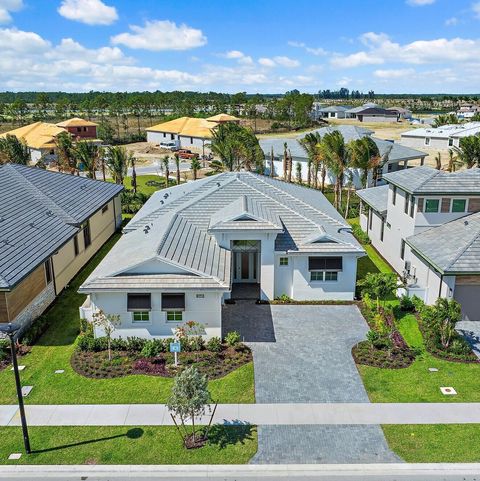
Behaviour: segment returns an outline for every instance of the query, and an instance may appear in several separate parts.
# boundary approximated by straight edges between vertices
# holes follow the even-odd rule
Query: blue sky
[[[91,90],[181,90],[278,93],[294,88],[307,92],[344,87],[366,91],[372,89],[381,93],[480,93],[480,1],[452,0],[275,0],[0,0],[0,90],[86,91]]]

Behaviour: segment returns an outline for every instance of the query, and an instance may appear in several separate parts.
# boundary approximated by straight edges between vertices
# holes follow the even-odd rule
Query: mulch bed
[[[173,353],[161,353],[155,358],[144,358],[137,354],[125,351],[112,351],[112,360],[108,361],[108,351],[92,352],[75,351],[71,359],[71,364],[74,370],[80,375],[91,378],[112,378],[138,374],[166,377],[173,377],[180,371],[186,367],[195,366],[202,374],[206,374],[209,379],[218,379],[233,371],[252,360],[252,354],[248,346],[242,345],[236,348],[227,347],[218,353],[205,350],[196,352],[181,352],[178,357],[180,365],[175,368]]]
[[[21,345],[17,345],[17,358],[19,365],[20,363],[21,357],[29,353],[32,347],[23,345],[19,344]],[[1,371],[8,367],[11,367],[11,362],[10,355],[9,355],[4,359],[0,360],[0,371]]]
[[[356,363],[359,364],[382,368],[395,369],[399,369],[409,367],[415,359],[415,352],[408,348],[377,349],[368,341],[361,341],[352,348],[352,355]]]

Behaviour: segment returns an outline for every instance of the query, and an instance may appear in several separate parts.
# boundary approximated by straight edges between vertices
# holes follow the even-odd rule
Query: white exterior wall
[[[451,148],[448,138],[434,138],[430,137],[430,143],[427,145],[425,142],[425,137],[419,137],[401,136],[400,144],[409,147],[419,149],[423,149],[427,148],[443,150]],[[458,146],[458,139],[454,139],[453,145]]]
[[[361,115],[361,119],[362,118],[361,122],[370,123],[383,123],[387,122],[392,123],[397,123],[397,118],[395,117],[388,116],[379,115],[381,116],[371,115]]]
[[[210,139],[201,138],[185,136],[179,136],[179,139],[181,148],[188,149],[193,148],[198,150],[202,150],[205,143],[205,148],[207,147],[209,142],[210,142]]]
[[[107,314],[119,315],[121,324],[116,330],[116,335],[120,337],[135,336],[147,338],[158,336],[173,336],[175,328],[189,321],[199,322],[205,327],[206,337],[221,336],[221,309],[223,292],[207,290],[175,290],[163,291],[145,289],[144,293],[151,293],[152,308],[149,322],[133,322],[132,312],[127,311],[127,292],[99,292],[90,294],[91,307],[94,312],[101,309]],[[185,292],[185,308],[182,322],[166,322],[166,311],[161,310],[161,292]],[[121,332],[122,328],[131,332]],[[205,296],[198,299],[197,294]]]
[[[147,131],[147,142],[155,144],[160,144],[161,142],[174,140],[178,140],[178,135],[169,133],[170,132],[159,132]]]

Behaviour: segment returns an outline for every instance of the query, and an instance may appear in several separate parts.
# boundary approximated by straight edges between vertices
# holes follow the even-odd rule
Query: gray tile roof
[[[441,171],[425,166],[412,168],[386,174],[382,177],[387,181],[412,194],[480,194],[480,168],[473,168],[451,173]]]
[[[385,214],[387,212],[388,196],[389,187],[390,186],[385,185],[374,187],[355,191],[357,195],[374,210],[381,214]]]
[[[63,174],[15,164],[7,164],[0,167],[0,289],[10,289],[49,257],[79,231],[79,224],[89,217],[124,188],[111,183],[101,182],[67,174]]]
[[[444,274],[480,274],[480,213],[475,213],[447,223],[437,227],[432,228],[406,239],[407,244],[430,264]]]
[[[212,218],[214,225],[221,224],[223,215],[233,216],[246,210],[259,219],[261,225],[283,229],[276,237],[275,247],[276,251],[303,252],[340,252],[363,253],[363,249],[349,232],[342,230],[349,227],[347,223],[319,191],[246,172],[236,173],[225,173],[190,183],[186,188],[182,185],[170,188],[151,198],[140,212],[128,225],[124,235],[80,288],[84,293],[101,287],[106,278],[113,284],[116,277],[124,277],[133,269],[138,272],[139,267],[158,262],[169,264],[175,272],[182,271],[201,280],[207,278],[219,287],[229,289],[231,256],[230,250],[220,247],[212,231]],[[329,237],[336,239],[336,243],[309,244],[304,241],[321,227]],[[253,221],[239,221],[240,227]],[[234,228],[227,222],[228,228]]]
[[[293,138],[283,138],[277,137],[273,138],[262,138],[258,141],[264,153],[269,158],[273,146],[274,155],[283,159],[284,147],[285,142],[295,160],[307,162],[307,155],[303,147],[300,145],[299,140],[305,137],[306,133]],[[398,162],[404,160],[416,159],[424,157],[428,155],[427,153],[389,141],[372,137],[378,148],[382,156],[389,151],[388,160],[389,163]],[[374,132],[362,127],[350,125],[341,125],[337,126],[330,126],[317,129],[311,132],[318,132],[322,137],[326,134],[335,131],[341,132],[344,138],[347,143],[353,140],[357,140],[366,136],[370,136]]]

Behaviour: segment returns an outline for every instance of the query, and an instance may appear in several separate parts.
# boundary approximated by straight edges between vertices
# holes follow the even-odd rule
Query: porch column
[[[267,234],[267,239],[261,241],[261,254],[260,252],[261,265],[260,274],[261,272],[260,282],[261,300],[272,300],[274,297],[274,236],[271,234]]]

